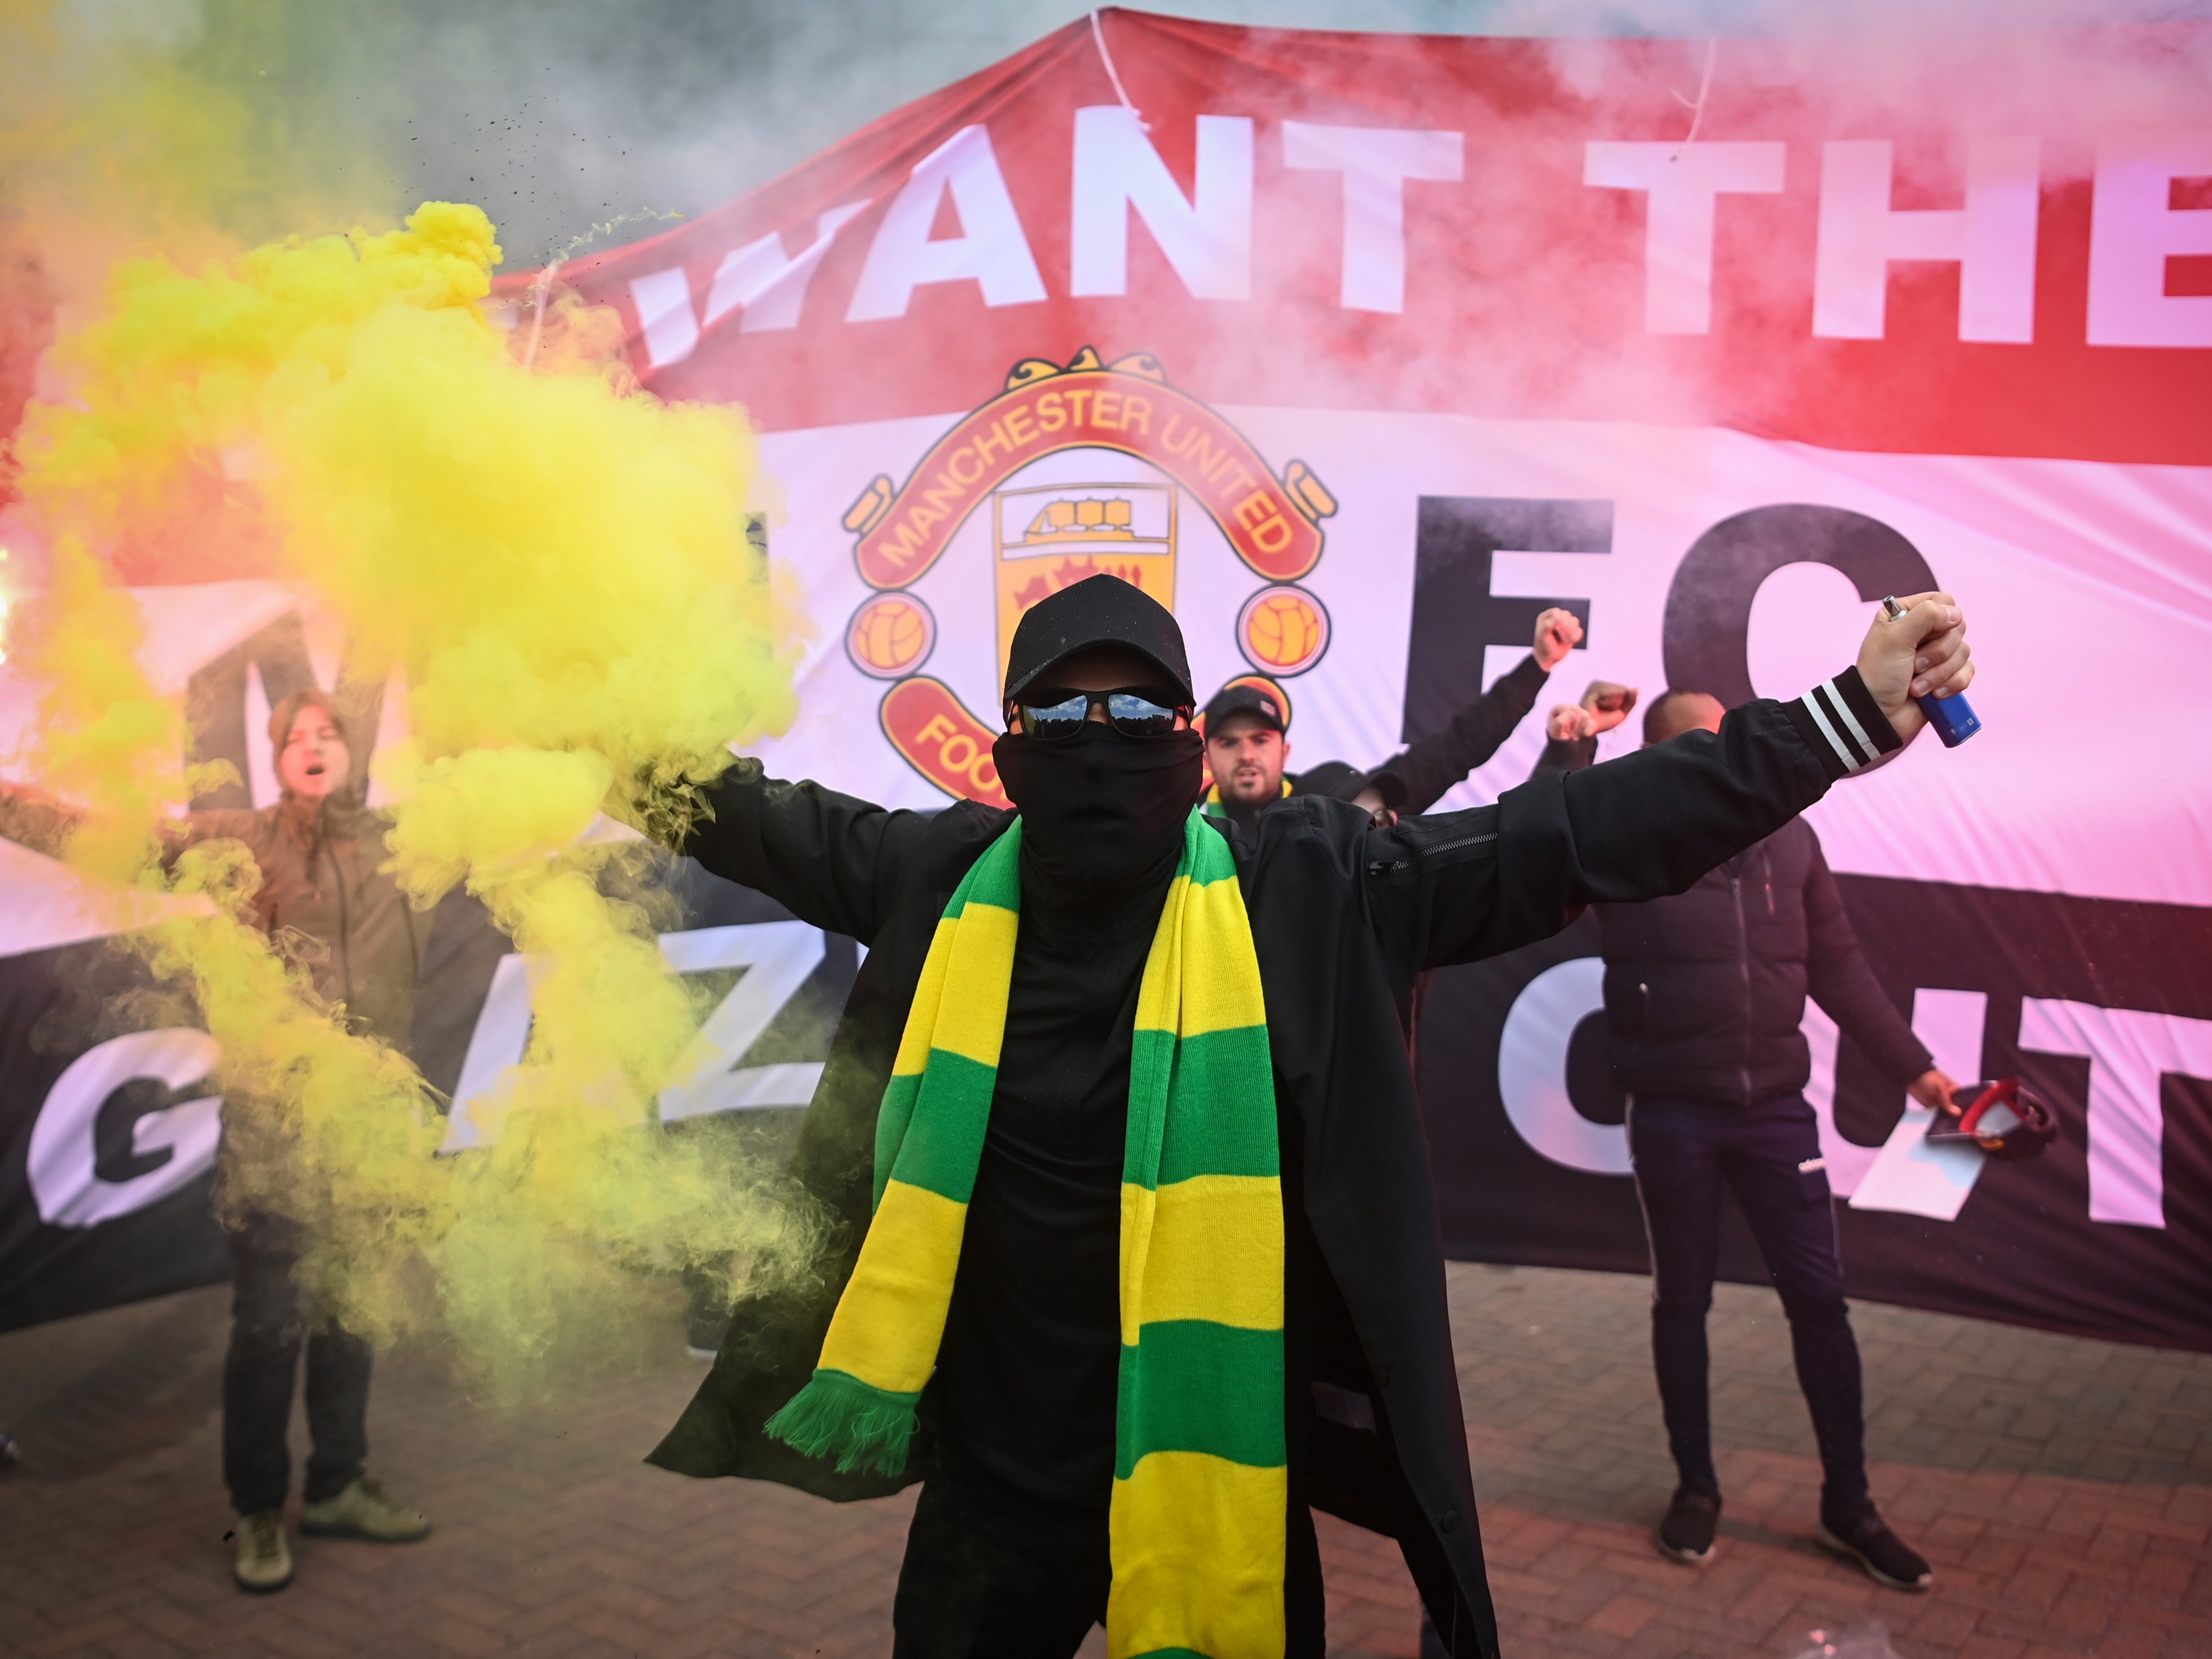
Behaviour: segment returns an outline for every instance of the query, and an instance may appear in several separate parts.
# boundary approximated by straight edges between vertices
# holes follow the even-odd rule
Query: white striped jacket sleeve
[[[1818,685],[1784,708],[1834,779],[1850,775],[1903,746],[1902,742],[1854,666]]]

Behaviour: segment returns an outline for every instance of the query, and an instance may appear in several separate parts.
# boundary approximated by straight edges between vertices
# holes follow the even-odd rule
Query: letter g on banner
[[[1627,1175],[1632,1171],[1626,1130],[1621,1125],[1600,1123],[1583,1115],[1573,1104],[1567,1081],[1568,1053],[1575,1031],[1583,1019],[1603,1008],[1603,962],[1597,957],[1580,957],[1557,963],[1531,979],[1516,997],[1500,1032],[1498,1082],[1504,1108],[1516,1131],[1532,1149],[1553,1163],[1592,1174]]]
[[[1704,690],[1730,708],[1755,696],[1748,660],[1748,630],[1753,600],[1767,577],[1790,563],[1827,564],[1847,576],[1863,601],[1931,590],[1938,585],[1923,556],[1903,534],[1876,520],[1849,510],[1820,505],[1785,504],[1755,508],[1724,520],[1705,532],[1686,554],[1670,585],[1663,617],[1662,660],[1668,687]]]
[[[75,1060],[53,1084],[33,1127],[27,1171],[42,1221],[52,1225],[86,1229],[147,1207],[198,1177],[214,1164],[220,1134],[221,1096],[202,1096],[141,1109],[129,1126],[130,1152],[119,1180],[101,1170],[103,1119],[134,1103],[124,1092],[135,1084],[155,1085],[157,1101],[204,1081],[220,1059],[220,1045],[209,1034],[184,1027],[129,1033],[100,1043]]]

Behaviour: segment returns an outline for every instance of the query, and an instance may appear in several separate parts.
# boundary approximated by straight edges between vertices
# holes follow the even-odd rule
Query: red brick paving
[[[1876,1492],[1890,1517],[1937,1565],[1938,1586],[1926,1597],[1885,1592],[1810,1544],[1819,1474],[1771,1293],[1723,1286],[1712,1322],[1715,1416],[1727,1505],[1716,1560],[1685,1570],[1652,1553],[1648,1532],[1671,1488],[1646,1355],[1644,1286],[1613,1275],[1455,1267],[1452,1308],[1492,1579],[1513,1659],[1785,1656],[1809,1632],[1884,1620],[1903,1659],[2174,1659],[2212,1650],[2212,1361],[1873,1306],[1859,1308]],[[280,1595],[248,1599],[229,1583],[214,1396],[226,1311],[219,1288],[0,1337],[0,1420],[24,1437],[29,1462],[0,1480],[0,1650],[30,1656],[560,1656],[571,1659],[886,1655],[892,1584],[911,1498],[836,1507],[772,1486],[681,1480],[636,1462],[696,1383],[697,1369],[672,1354],[634,1374],[568,1383],[551,1401],[509,1412],[468,1403],[433,1363],[404,1355],[382,1366],[373,1407],[374,1468],[438,1521],[434,1539],[412,1547],[295,1539],[298,1579]],[[1395,1546],[1321,1516],[1333,1654],[1413,1659],[1419,1612]]]

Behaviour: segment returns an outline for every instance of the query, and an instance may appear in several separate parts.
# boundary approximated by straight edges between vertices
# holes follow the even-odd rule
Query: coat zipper
[[[1743,1017],[1740,1071],[1744,1103],[1748,1106],[1752,1095],[1749,1059],[1752,1035],[1752,990],[1748,956],[1747,924],[1743,908],[1741,876],[1732,872],[1729,878],[1738,930],[1739,966],[1743,994]]]
[[[331,876],[337,890],[340,916],[339,938],[337,944],[344,1003],[349,1022],[354,1010],[354,998],[351,981],[349,949],[350,933],[349,895],[346,890],[345,873],[326,836],[319,835],[319,850],[330,865]]]
[[[1468,847],[1494,842],[1498,838],[1496,831],[1467,836],[1415,849],[1416,857],[1423,859]],[[1367,867],[1370,877],[1395,872],[1408,866],[1409,860],[1402,859],[1371,861]]]

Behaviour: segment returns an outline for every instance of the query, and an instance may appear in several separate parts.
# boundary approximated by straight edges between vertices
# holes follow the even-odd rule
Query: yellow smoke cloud
[[[671,815],[744,744],[789,722],[794,618],[744,533],[756,462],[750,428],[733,410],[669,406],[634,389],[575,319],[528,369],[483,306],[499,249],[477,208],[428,203],[398,231],[276,243],[188,272],[159,258],[120,268],[103,319],[56,347],[73,401],[33,405],[18,443],[26,502],[52,538],[52,583],[20,613],[13,658],[42,682],[40,774],[88,813],[70,856],[100,875],[207,894],[222,913],[146,936],[157,969],[191,990],[224,1054],[231,1202],[299,1215],[315,1243],[305,1271],[356,1328],[387,1336],[437,1310],[482,1374],[512,1393],[567,1334],[601,1326],[636,1299],[635,1267],[798,1272],[811,1254],[810,1224],[714,1134],[663,1135],[651,1109],[696,1030],[698,1010],[661,964],[647,908],[612,896],[647,854],[584,834],[611,798],[629,815]],[[179,713],[138,674],[134,607],[101,565],[105,550],[163,526],[190,537],[213,515],[346,622],[349,672],[405,672],[412,737],[380,763],[396,797],[387,843],[401,886],[422,905],[465,883],[534,965],[530,1051],[491,1104],[496,1143],[451,1159],[434,1157],[443,1125],[413,1068],[315,1006],[301,976],[244,921],[254,874],[236,848],[196,848],[165,878],[155,857],[161,811],[188,792]]]

